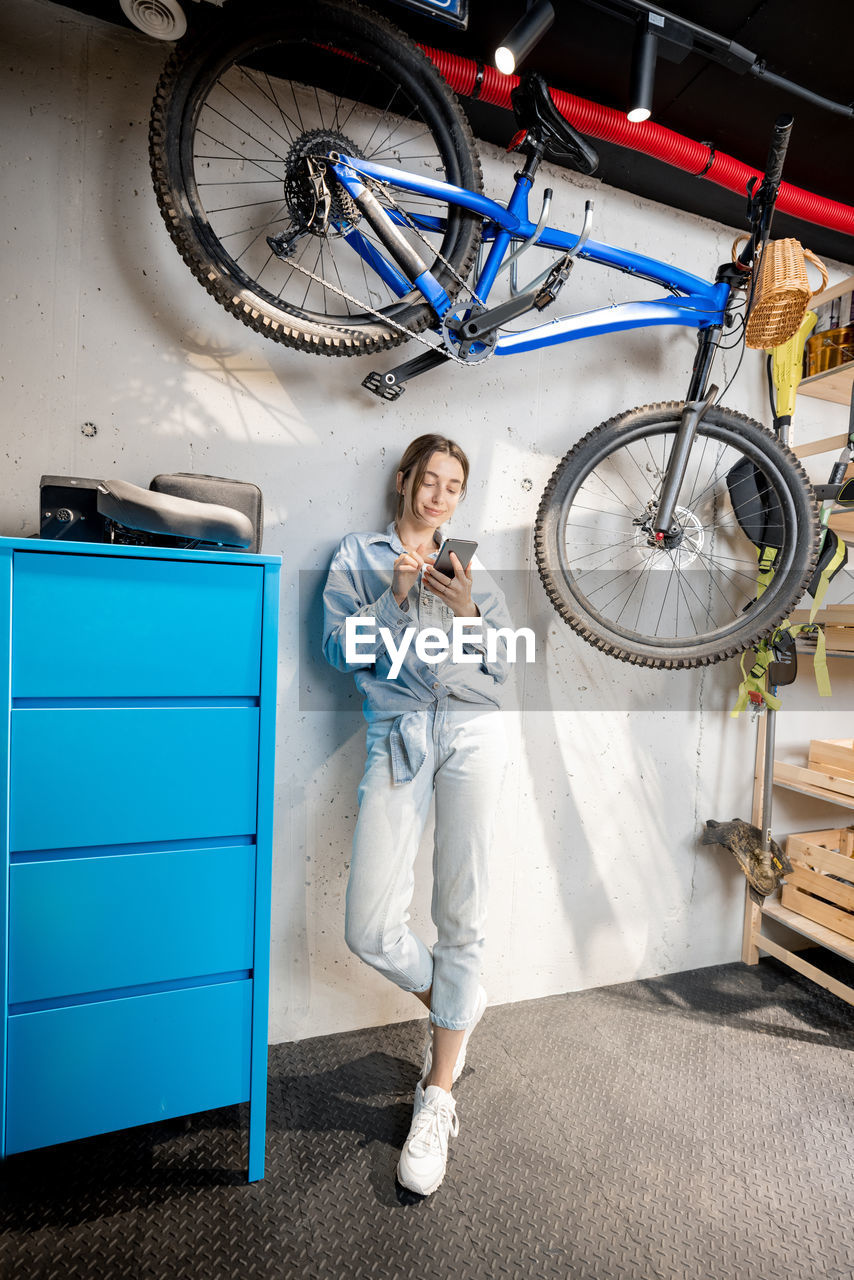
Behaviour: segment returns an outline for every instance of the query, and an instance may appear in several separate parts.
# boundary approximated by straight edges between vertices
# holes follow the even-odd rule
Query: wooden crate
[[[854,939],[854,827],[791,834],[786,841],[786,851],[793,867],[782,887],[781,901],[783,906],[850,939]]]
[[[815,620],[824,630],[826,648],[829,653],[846,653],[854,651],[854,606],[846,605],[828,605],[819,610]],[[789,617],[793,623],[808,623],[810,610],[800,609],[792,612]],[[815,651],[815,638],[808,635],[798,640],[801,651]]]
[[[837,803],[841,803],[854,806],[854,775],[848,776],[841,774],[836,766],[831,767],[812,765],[806,767],[777,760],[774,765],[774,781],[785,786],[790,786],[798,791]]]
[[[820,622],[841,627],[854,627],[854,605],[838,604],[823,606],[819,613]],[[793,611],[789,616],[793,622],[808,622],[810,609],[804,608]]]
[[[854,628],[850,627],[825,626],[825,635],[826,651],[832,653],[846,653],[854,651]]]
[[[854,780],[854,740],[850,739],[840,740],[811,740],[808,757],[809,767],[843,778]]]

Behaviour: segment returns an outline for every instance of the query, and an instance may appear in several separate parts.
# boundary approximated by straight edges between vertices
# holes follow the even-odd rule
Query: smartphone
[[[454,566],[449,556],[452,550],[458,557],[464,568],[467,568],[473,557],[478,545],[476,541],[454,538],[449,538],[444,540],[433,565],[436,570],[453,578],[454,573]]]

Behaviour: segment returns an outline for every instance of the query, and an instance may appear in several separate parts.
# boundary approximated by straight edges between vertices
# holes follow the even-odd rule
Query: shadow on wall
[[[532,629],[537,661],[515,665],[507,695],[507,711],[523,713],[509,789],[516,792],[516,813],[511,829],[520,833],[525,855],[507,864],[519,921],[507,919],[511,950],[518,931],[526,937],[531,969],[576,971],[578,986],[622,980],[679,965],[698,915],[711,902],[718,920],[704,924],[705,933],[719,933],[734,917],[743,888],[739,875],[722,859],[699,848],[698,839],[706,817],[703,796],[716,793],[721,779],[709,780],[701,746],[705,719],[728,712],[736,694],[737,664],[723,664],[723,670],[665,672],[632,668],[631,683],[623,678],[628,668],[587,645],[562,622],[543,598],[535,572],[494,573],[506,596],[514,625]],[[299,709],[308,717],[324,711],[325,742],[333,755],[346,748],[359,721],[360,699],[350,675],[334,672],[321,653],[323,571],[300,572]],[[732,724],[733,754],[742,747],[748,760],[751,744],[741,724]],[[507,901],[495,903],[499,917],[507,914]],[[548,927],[535,928],[539,910]]]
[[[723,859],[701,855],[698,839],[705,819],[704,797],[716,791],[718,779],[708,779],[701,744],[705,720],[721,720],[720,701],[735,700],[729,670],[712,677],[708,671],[664,672],[632,669],[633,683],[627,684],[612,659],[587,646],[558,620],[543,618],[538,629],[547,633],[548,650],[545,662],[529,680],[525,708],[554,709],[549,717],[526,714],[522,742],[532,801],[526,818],[529,846],[548,850],[550,877],[559,897],[564,956],[572,958],[581,988],[684,966],[684,952],[727,930],[744,892],[741,879]],[[748,761],[753,739],[734,725],[731,765],[743,750]],[[546,951],[553,945],[554,928],[532,943]],[[532,688],[536,680],[545,684],[546,692]]]
[[[163,442],[166,468],[177,453],[185,466],[188,449],[202,471],[206,454],[252,449],[251,467],[261,474],[280,473],[283,446],[318,446],[326,436],[326,419],[314,429],[302,406],[317,398],[318,383],[326,372],[318,357],[301,356],[251,332],[217,305],[182,262],[163,223],[150,180],[146,144],[148,112],[164,51],[137,33],[110,32],[108,37],[90,37],[103,58],[91,57],[86,68],[88,97],[98,102],[98,136],[86,141],[80,261],[90,269],[79,272],[76,288],[80,319],[79,384],[105,387],[113,421]],[[355,378],[353,392],[344,399],[366,396]],[[108,440],[103,436],[93,447],[96,454]],[[128,102],[128,83],[137,98]],[[82,128],[93,128],[87,115]]]

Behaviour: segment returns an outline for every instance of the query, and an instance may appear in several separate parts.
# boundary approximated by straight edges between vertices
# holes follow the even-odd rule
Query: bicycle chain
[[[404,326],[342,289],[328,282],[307,268],[290,260],[288,265],[305,275],[317,283],[357,306],[362,308],[386,325],[405,335],[409,339],[414,339],[432,351],[437,351],[448,359],[469,367],[471,362],[462,359],[451,352],[443,344],[437,345],[429,341],[420,334]]]
[[[289,261],[289,265],[315,282],[377,318],[384,324],[403,334],[409,339],[414,339],[429,349],[440,353],[449,360],[470,368],[475,362],[461,358],[449,350],[442,340],[439,345],[429,341],[419,333],[409,329],[368,304],[350,294],[341,287],[335,286],[296,261]],[[426,238],[414,224],[406,211],[399,206],[382,182],[365,174],[359,174],[372,186],[380,190],[391,205],[398,211],[412,231],[416,234],[434,255],[441,260],[474,303],[483,308],[483,303],[467,283],[457,272],[453,266]],[[319,156],[315,158],[325,160],[329,157]]]

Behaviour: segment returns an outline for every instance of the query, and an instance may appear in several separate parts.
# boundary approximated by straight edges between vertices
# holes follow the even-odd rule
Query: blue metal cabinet
[[[279,558],[273,557],[0,538],[0,885],[3,1097],[0,1112],[0,1152],[7,1154],[237,1102],[250,1103],[248,1180],[264,1176],[275,699]]]

